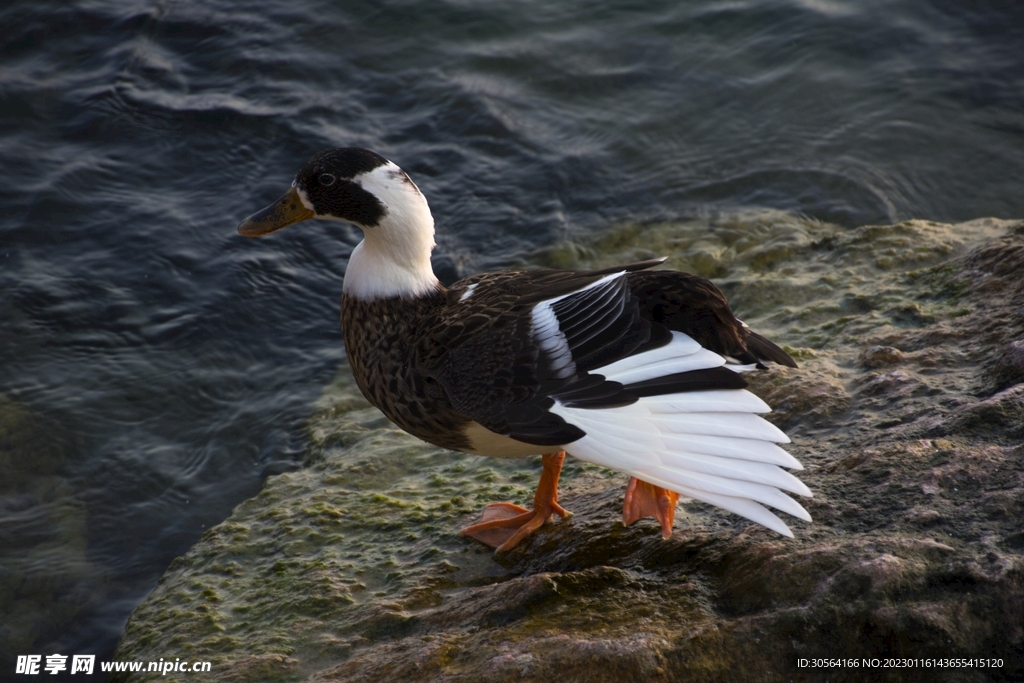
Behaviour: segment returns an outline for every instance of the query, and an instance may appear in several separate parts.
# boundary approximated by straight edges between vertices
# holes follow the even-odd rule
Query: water
[[[0,10],[0,564],[0,678],[11,675],[16,654],[91,654],[108,659],[127,617],[172,560],[258,488],[263,478],[301,461],[304,418],[343,355],[336,314],[341,279],[358,231],[338,224],[307,224],[261,240],[245,240],[233,232],[240,219],[280,195],[306,157],[329,145],[364,145],[385,154],[408,171],[428,197],[439,227],[436,268],[443,279],[519,262],[558,240],[581,239],[614,222],[670,220],[759,205],[788,210],[848,226],[918,217],[944,221],[1024,215],[1024,9],[1007,3],[790,1],[700,2],[349,2],[303,0],[174,2],[15,0]]]

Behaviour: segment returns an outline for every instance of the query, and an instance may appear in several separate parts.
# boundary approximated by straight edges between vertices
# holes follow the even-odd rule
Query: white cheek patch
[[[301,202],[306,209],[317,215],[315,210],[305,191],[297,185],[297,182],[293,180],[292,185],[296,192]]]

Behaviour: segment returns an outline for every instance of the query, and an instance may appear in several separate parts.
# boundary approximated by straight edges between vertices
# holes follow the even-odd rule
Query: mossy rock
[[[269,479],[260,495],[242,504],[173,565],[129,621],[117,659],[156,659],[170,652],[214,663],[211,680],[414,681],[864,680],[861,668],[798,669],[799,658],[986,658],[1001,659],[1000,668],[871,669],[878,680],[1006,681],[1024,678],[1024,550],[1019,521],[1024,511],[1021,386],[997,364],[1007,348],[1024,338],[1024,226],[990,219],[955,225],[917,221],[847,230],[771,211],[682,223],[620,226],[591,242],[566,243],[537,258],[537,264],[588,268],[668,254],[669,264],[714,276],[746,323],[792,350],[802,368],[752,374],[752,388],[777,408],[769,417],[785,427],[814,497],[806,503],[814,523],[795,522],[792,541],[696,500],[681,500],[674,536],[663,542],[652,520],[621,526],[622,475],[567,460],[560,500],[576,516],[553,523],[502,557],[455,533],[493,499],[530,500],[538,462],[485,459],[429,447],[394,429],[359,397],[344,367],[310,421],[308,467]],[[158,680],[143,674],[114,680]]]

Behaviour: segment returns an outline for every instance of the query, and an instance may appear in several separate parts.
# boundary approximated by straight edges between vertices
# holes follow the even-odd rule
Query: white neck
[[[434,245],[434,223],[426,200],[418,189],[398,167],[390,163],[355,179],[363,188],[376,196],[386,207],[386,214],[376,226],[363,228],[364,238],[351,254],[342,289],[347,295],[366,300],[400,296],[410,298],[422,297],[440,286],[430,264],[430,255]]]

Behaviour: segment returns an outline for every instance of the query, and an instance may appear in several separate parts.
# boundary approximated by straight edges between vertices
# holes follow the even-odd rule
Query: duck
[[[794,533],[772,509],[809,523],[812,517],[791,494],[811,498],[812,492],[791,472],[804,469],[780,444],[791,443],[786,434],[761,416],[771,408],[747,389],[746,373],[766,370],[769,364],[797,367],[790,354],[737,319],[722,292],[708,278],[660,268],[664,258],[596,270],[527,269],[478,273],[444,287],[430,267],[436,227],[427,200],[407,173],[377,152],[355,146],[323,150],[303,165],[282,198],[246,218],[236,229],[245,237],[263,236],[308,219],[346,222],[362,230],[363,239],[352,251],[343,280],[340,313],[345,350],[355,381],[367,400],[404,431],[437,446],[477,455],[520,458],[541,456],[542,471],[530,509],[509,501],[487,504],[479,520],[458,532],[502,552],[510,551],[557,515],[565,521],[573,514],[558,504],[558,481],[566,455],[630,475],[623,501],[623,525],[653,516],[666,539],[672,535],[679,496],[712,504],[792,539]]]

